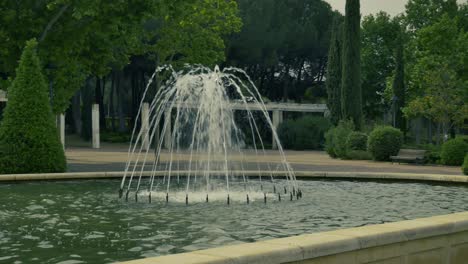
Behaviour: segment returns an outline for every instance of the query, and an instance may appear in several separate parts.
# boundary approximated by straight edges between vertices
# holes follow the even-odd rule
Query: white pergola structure
[[[265,109],[261,109],[263,107],[255,103],[248,103],[247,106],[248,110],[255,111],[267,110],[269,112],[273,112],[272,121],[274,129],[277,129],[283,120],[283,112],[319,113],[325,115],[328,111],[326,104],[307,104],[285,103],[265,103]],[[180,105],[175,104],[172,109],[167,109],[164,116],[168,123],[168,126],[165,131],[164,138],[164,145],[166,149],[170,148],[172,131],[171,123],[171,113],[174,108],[197,108],[197,106],[188,104]],[[145,133],[149,133],[149,123],[148,114],[149,108],[146,102],[143,106],[142,111],[143,123],[142,121],[143,132],[142,137],[147,138]],[[246,105],[242,103],[233,103],[227,107],[234,110],[245,111],[246,109]],[[143,147],[145,149],[149,148],[149,145],[146,141]],[[272,140],[274,149],[277,148],[275,140]]]

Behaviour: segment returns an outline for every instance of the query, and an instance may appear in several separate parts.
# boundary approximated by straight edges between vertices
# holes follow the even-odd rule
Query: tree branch
[[[59,10],[59,11],[49,22],[45,28],[40,38],[39,37],[39,42],[42,42],[45,38],[47,34],[50,30],[52,27],[65,12],[69,7],[71,4],[69,3],[65,5]]]

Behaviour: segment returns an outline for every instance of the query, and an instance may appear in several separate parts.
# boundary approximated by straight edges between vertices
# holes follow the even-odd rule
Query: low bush
[[[100,136],[102,141],[104,142],[115,143],[128,143],[130,140],[130,134],[126,133],[115,132],[111,132],[105,131],[107,132],[102,132]]]
[[[326,133],[325,138],[326,139],[325,146],[326,151],[331,157],[336,158],[336,157],[343,158],[347,158],[346,151],[347,153],[347,147],[346,142],[347,144],[348,135],[354,131],[354,126],[352,121],[345,120],[341,120],[337,126],[332,128]]]
[[[305,116],[296,120],[287,120],[281,124],[278,128],[278,135],[282,144],[284,148],[289,149],[299,150],[310,149],[316,150],[317,149],[322,149],[324,144],[325,138],[325,133],[330,127],[330,123],[326,118],[320,117],[309,116]]]
[[[466,154],[464,160],[464,162],[462,166],[462,172],[466,175],[468,175],[468,154]]]
[[[468,143],[465,142],[462,138],[458,137],[459,138],[452,139],[445,142],[442,146],[440,155],[442,164],[447,165],[455,166],[459,166],[462,165],[465,156],[468,151]]]
[[[388,126],[379,126],[374,129],[370,134],[368,140],[368,150],[372,156],[374,160],[381,161],[385,161],[389,160],[389,157],[393,155],[397,155],[402,145],[403,141],[403,135],[401,131],[395,128]]]

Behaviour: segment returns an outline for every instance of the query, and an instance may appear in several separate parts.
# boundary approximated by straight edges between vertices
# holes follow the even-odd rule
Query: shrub
[[[130,137],[131,137],[128,133],[114,132],[102,132],[101,135],[101,139],[103,142],[118,143],[126,143],[130,142]]]
[[[468,154],[466,154],[464,160],[464,162],[462,166],[462,170],[465,175],[468,175]]]
[[[36,51],[37,42],[32,40],[27,42],[26,46],[22,54],[16,73],[16,77],[8,91],[8,101],[0,128],[0,173],[31,173],[62,172],[66,170],[66,162],[63,148],[59,140],[54,117],[51,110],[48,97],[48,87],[45,79],[41,72],[40,62],[37,56]]]
[[[367,149],[367,143],[368,137],[365,133],[359,132],[353,132],[348,135],[348,137],[346,143],[346,148],[348,152],[354,150],[366,151]]]
[[[278,130],[278,134],[280,138],[282,144],[284,148],[297,150],[310,149],[319,149],[323,148],[325,131],[329,129],[330,125],[329,121],[322,117],[306,116],[295,120],[288,120],[284,122],[279,126]]]
[[[374,160],[380,161],[384,161],[389,160],[389,157],[393,155],[397,155],[401,146],[403,142],[403,135],[401,131],[395,128],[388,126],[379,126],[374,129],[369,136],[368,141],[368,150],[371,154]]]
[[[346,158],[346,145],[347,139],[349,134],[353,132],[354,128],[352,121],[346,120],[341,120],[337,126],[329,130],[326,135],[325,149],[330,156],[333,157]]]
[[[332,128],[328,130],[325,134],[325,150],[329,156],[333,158],[337,158],[337,153],[336,155],[335,148],[333,142],[333,138],[336,128],[337,127],[332,127]]]
[[[457,138],[446,141],[442,146],[441,151],[440,156],[441,154],[441,160],[442,164],[447,165],[458,166],[462,165],[464,157],[465,157],[466,153],[468,150],[468,144],[461,138]]]

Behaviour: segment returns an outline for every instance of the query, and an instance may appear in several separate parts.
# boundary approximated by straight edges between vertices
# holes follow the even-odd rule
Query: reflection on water
[[[195,198],[186,206],[183,198],[166,205],[163,198],[154,198],[151,205],[142,198],[138,204],[131,200],[127,203],[117,199],[118,181],[101,180],[95,181],[34,182],[17,184],[0,184],[2,199],[0,206],[0,263],[100,263],[177,253],[236,243],[255,241],[334,229],[403,220],[468,210],[468,188],[461,186],[447,186],[416,183],[391,183],[336,181],[298,181],[304,194],[303,199],[292,202],[286,199],[279,203],[271,193],[265,205],[260,195],[247,206],[242,194],[235,195],[230,207],[222,198],[205,203],[202,196]]]

